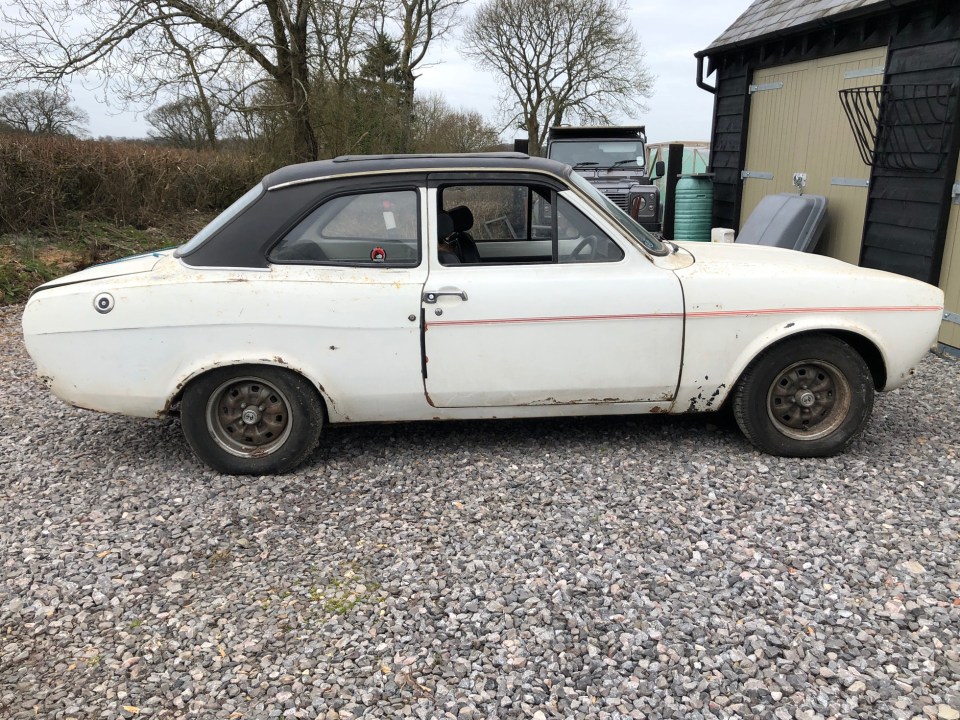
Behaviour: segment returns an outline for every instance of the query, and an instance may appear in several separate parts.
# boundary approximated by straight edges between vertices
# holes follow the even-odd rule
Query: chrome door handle
[[[467,301],[468,297],[465,291],[458,290],[443,290],[441,291],[424,291],[422,298],[424,303],[431,304],[435,304],[440,296],[453,296],[460,297],[462,301]]]

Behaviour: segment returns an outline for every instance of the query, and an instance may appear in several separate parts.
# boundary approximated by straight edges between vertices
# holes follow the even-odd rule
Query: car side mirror
[[[654,170],[654,176],[661,179],[665,174],[665,161],[660,160],[655,163]]]

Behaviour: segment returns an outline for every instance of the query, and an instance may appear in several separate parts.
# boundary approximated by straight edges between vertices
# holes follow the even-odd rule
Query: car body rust
[[[23,313],[24,341],[44,384],[72,405],[142,417],[175,413],[180,395],[193,378],[220,366],[258,364],[285,367],[322,394],[330,423],[604,414],[699,412],[718,409],[747,367],[766,349],[791,336],[817,332],[861,335],[882,353],[887,391],[903,384],[935,337],[942,318],[943,292],[917,281],[851,266],[823,257],[761,247],[700,243],[665,246],[646,235],[636,235],[566,168],[538,158],[495,156],[351,159],[292,166],[268,177],[269,192],[253,195],[244,222],[226,222],[202,244],[87,269],[35,290]],[[421,180],[425,171],[479,174],[478,183],[503,182],[504,171],[541,176],[565,193],[565,202],[623,250],[625,262],[559,264],[560,249],[569,238],[557,238],[555,263],[486,262],[483,271],[438,263],[434,222],[444,206],[442,194]],[[263,249],[267,237],[286,232],[305,201],[322,202],[351,195],[389,189],[385,176],[403,172],[397,188],[421,187],[416,213],[417,265],[399,269],[361,265],[332,269],[321,263],[275,264]],[[97,314],[90,300],[109,292],[119,304],[119,311]],[[424,292],[455,289],[463,301],[444,298],[433,308],[425,304]],[[535,254],[542,238],[517,239],[516,250]],[[253,217],[263,224],[264,232],[249,234]],[[329,353],[317,352],[326,339]]]
[[[690,398],[688,406],[684,412],[688,413],[703,412],[711,409],[719,397],[727,387],[726,383],[721,383],[712,390],[705,394],[703,386],[697,386],[697,395]]]

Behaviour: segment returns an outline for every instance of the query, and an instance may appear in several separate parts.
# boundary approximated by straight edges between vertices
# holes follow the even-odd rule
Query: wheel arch
[[[733,415],[746,438],[762,452],[785,457],[823,457],[840,453],[864,430],[873,409],[877,378],[859,349],[844,338],[830,332],[806,332],[795,334],[770,346],[748,365],[731,395]]]
[[[281,356],[270,358],[253,359],[245,358],[238,358],[210,360],[196,364],[179,377],[173,389],[168,395],[163,415],[175,413],[182,399],[184,393],[190,384],[211,372],[227,367],[238,368],[247,368],[270,367],[286,370],[302,377],[316,392],[320,400],[324,416],[324,423],[330,422],[331,408],[335,409],[335,405],[321,383],[300,365],[289,362]]]
[[[755,352],[749,360],[743,364],[730,387],[735,388],[749,368],[754,365],[762,355],[784,344],[803,338],[819,335],[826,335],[834,337],[846,343],[863,359],[870,371],[876,390],[880,390],[887,384],[887,365],[882,353],[875,341],[865,335],[849,329],[833,328],[807,328],[795,333],[783,336],[778,336]]]
[[[879,347],[875,342],[864,335],[848,330],[823,330],[822,334],[832,335],[852,347],[861,357],[868,367],[873,378],[875,390],[880,390],[886,386],[888,379],[887,364]]]

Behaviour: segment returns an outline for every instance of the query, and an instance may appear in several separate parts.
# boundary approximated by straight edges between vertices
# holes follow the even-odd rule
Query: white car
[[[565,165],[512,153],[448,156],[347,157],[283,168],[269,175],[180,249],[147,254],[86,269],[43,285],[33,293],[22,316],[26,347],[54,394],[77,407],[136,416],[179,415],[188,442],[200,459],[224,473],[259,474],[288,472],[309,457],[325,423],[715,411],[728,401],[746,437],[766,453],[815,457],[839,452],[862,430],[871,412],[875,392],[903,385],[934,341],[941,321],[943,292],[910,278],[857,267],[824,257],[756,246],[664,243],[654,238]]]

